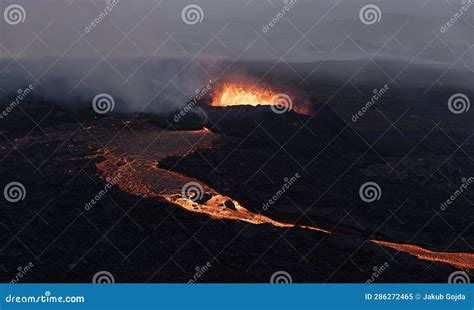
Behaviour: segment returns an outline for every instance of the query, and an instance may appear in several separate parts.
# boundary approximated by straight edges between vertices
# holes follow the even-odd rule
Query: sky
[[[0,0],[0,9],[4,18],[0,22],[0,76],[4,88],[16,81],[40,83],[44,92],[54,96],[64,95],[64,88],[70,96],[103,90],[119,92],[135,109],[145,101],[152,100],[156,90],[165,85],[177,88],[168,95],[162,93],[158,98],[182,101],[203,85],[221,69],[224,62],[256,61],[298,63],[334,60],[387,59],[430,66],[434,65],[474,72],[474,35],[474,5],[465,10],[461,18],[455,18],[467,0],[360,1],[356,0],[198,0],[190,1],[156,0]]]
[[[446,33],[441,33],[440,27],[451,19],[460,9],[463,0],[362,1],[352,0],[298,0],[285,12],[283,0],[203,0],[187,1],[165,0],[122,0],[110,10],[97,26],[86,29],[105,9],[108,0],[2,0],[2,9],[13,3],[23,5],[26,16],[24,22],[13,26],[2,22],[0,30],[0,56],[5,57],[14,57],[23,50],[22,57],[62,56],[73,57],[101,57],[101,53],[110,57],[145,57],[149,56],[166,57],[214,57],[253,60],[285,58],[288,62],[309,62],[327,58],[336,59],[350,59],[362,57],[379,51],[380,57],[411,57],[429,43],[435,31],[442,39],[427,48],[435,55],[421,55],[421,59],[450,62],[449,55],[444,55],[446,44],[455,52],[461,54],[474,40],[469,33],[474,25],[474,8],[470,9],[462,20],[457,21]],[[380,21],[372,26],[361,23],[359,16],[360,8],[369,3],[374,3],[380,10]],[[200,7],[202,13],[198,23],[190,25],[182,21],[182,10],[192,3]],[[284,10],[284,15],[266,33],[262,30]],[[80,35],[84,35],[84,39],[68,49]],[[353,42],[341,43],[348,35]],[[384,44],[395,33],[396,39]],[[22,50],[35,39],[27,49]]]

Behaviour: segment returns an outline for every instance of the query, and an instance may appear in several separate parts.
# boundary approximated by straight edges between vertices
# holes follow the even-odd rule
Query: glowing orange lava
[[[212,106],[225,106],[248,105],[254,106],[261,105],[275,105],[275,99],[276,93],[269,89],[261,88],[254,86],[249,86],[241,84],[233,83],[225,83],[221,89],[216,92],[213,99]]]
[[[162,198],[188,211],[195,213],[205,214],[214,219],[235,220],[256,224],[268,224],[278,227],[299,227],[296,225],[275,220],[248,210],[235,200],[221,194],[197,180],[179,173],[163,169],[157,167],[158,161],[164,157],[178,154],[183,155],[187,152],[187,148],[189,144],[202,147],[217,138],[217,135],[209,131],[196,131],[192,132],[183,132],[177,135],[172,132],[162,132],[159,137],[161,143],[157,143],[147,148],[143,147],[136,147],[130,148],[131,141],[126,141],[109,149],[99,150],[97,155],[105,159],[95,165],[101,173],[103,178],[116,180],[115,184],[123,191],[145,198]],[[182,187],[192,183],[201,183],[203,194],[210,196],[207,200],[199,203],[182,195]],[[150,135],[148,141],[155,141],[157,135]],[[226,202],[233,204],[234,210],[225,206]],[[136,137],[131,137],[136,140]]]
[[[449,264],[461,269],[466,270],[474,270],[474,254],[470,253],[463,253],[441,252],[436,252],[425,249],[415,245],[405,244],[400,244],[376,240],[370,240],[377,244],[395,249],[399,251],[408,253],[422,260],[434,262],[440,262]]]
[[[264,215],[252,212],[233,199],[220,193],[196,179],[173,171],[162,169],[157,166],[159,160],[169,156],[184,156],[192,149],[197,148],[201,149],[209,147],[218,135],[206,130],[183,132],[162,131],[158,132],[150,130],[141,133],[139,138],[135,135],[123,136],[106,149],[98,151],[97,156],[104,159],[95,165],[104,179],[115,180],[114,184],[124,191],[145,198],[163,199],[190,212],[203,214],[215,219],[243,221],[254,224],[268,224],[277,227],[298,228],[330,234],[331,231],[319,227],[294,224],[276,220]],[[466,270],[474,270],[474,253],[458,253],[436,252],[414,245],[393,243],[379,240],[369,240],[374,243],[408,253],[422,260],[445,263]],[[182,188],[188,183],[201,183],[203,194],[209,198],[197,202],[182,195]]]

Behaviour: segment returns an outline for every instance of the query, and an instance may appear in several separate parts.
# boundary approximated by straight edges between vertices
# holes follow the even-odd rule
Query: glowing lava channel
[[[139,140],[136,135],[124,136],[108,149],[99,151],[97,155],[105,159],[96,165],[103,179],[111,179],[118,180],[115,184],[123,191],[142,197],[163,199],[188,211],[207,215],[214,219],[245,221],[254,224],[268,224],[278,227],[292,227],[321,232],[328,234],[332,232],[321,228],[310,226],[303,226],[277,221],[263,215],[254,213],[246,209],[238,202],[217,192],[196,179],[171,171],[156,167],[159,160],[169,156],[185,156],[191,149],[207,147],[219,136],[209,131],[179,132],[164,131],[159,133],[151,130],[141,133]],[[445,263],[466,270],[474,270],[474,254],[466,253],[452,253],[431,251],[415,245],[400,244],[377,240],[370,240],[374,243],[408,253],[422,260]],[[196,182],[201,184],[203,188],[203,194],[210,198],[205,201],[196,202],[181,195],[182,186],[190,182]],[[225,203],[233,205],[232,209],[226,206]]]
[[[418,259],[423,260],[435,262],[447,263],[463,270],[474,270],[474,254],[468,253],[460,253],[438,252],[428,250],[415,245],[405,244],[400,244],[376,240],[370,240],[374,243],[416,256]]]

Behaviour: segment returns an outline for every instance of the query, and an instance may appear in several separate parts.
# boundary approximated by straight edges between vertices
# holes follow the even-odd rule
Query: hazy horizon
[[[404,66],[428,70],[423,79],[428,75],[430,69],[445,71],[450,84],[468,85],[465,78],[456,81],[448,78],[451,72],[463,72],[470,75],[474,72],[474,55],[472,30],[474,26],[474,6],[469,9],[449,27],[442,29],[468,0],[437,1],[353,1],[323,0],[319,1],[301,0],[243,0],[163,1],[141,0],[136,1],[116,0],[51,0],[43,1],[21,0],[16,2],[4,0],[0,6],[4,15],[0,25],[0,78],[5,92],[23,87],[26,82],[39,84],[37,91],[43,95],[61,99],[78,96],[86,98],[95,92],[108,91],[123,99],[134,110],[150,100],[159,89],[173,88],[166,94],[160,93],[157,99],[166,103],[155,105],[160,112],[166,106],[181,105],[210,79],[216,79],[222,75],[228,64],[253,61],[273,63],[277,66],[287,66],[289,71],[294,73],[296,67],[287,64],[339,61],[354,61],[377,60],[376,66],[384,66],[383,60],[400,62],[400,73],[405,73]],[[300,81],[308,75],[349,78],[353,72],[343,66],[324,68],[297,68]],[[7,22],[5,13],[11,4],[19,4],[24,12],[19,21]],[[375,20],[364,22],[360,14],[367,5],[371,6],[371,13],[379,11]],[[383,77],[391,68],[379,67]],[[408,80],[419,81],[414,72]],[[435,78],[423,82],[427,88]],[[186,8],[190,8],[191,15],[185,15]]]

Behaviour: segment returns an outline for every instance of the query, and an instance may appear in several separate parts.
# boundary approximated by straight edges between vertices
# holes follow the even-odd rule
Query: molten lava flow
[[[115,184],[123,191],[145,198],[162,198],[188,211],[207,215],[212,218],[244,221],[253,224],[268,224],[278,227],[295,227],[295,225],[274,220],[265,216],[251,212],[230,198],[221,194],[197,180],[184,175],[157,167],[158,161],[165,157],[175,155],[185,156],[191,146],[203,148],[219,136],[207,130],[198,130],[200,131],[175,133],[170,131],[161,132],[158,136],[154,133],[146,137],[142,135],[142,141],[132,136],[130,140],[123,140],[107,149],[99,150],[97,155],[105,159],[96,165],[103,178],[116,180]],[[196,202],[182,195],[182,190],[185,184],[198,183],[202,186],[202,194],[210,198],[205,201]],[[231,210],[226,204],[233,206]]]
[[[266,216],[249,211],[238,202],[221,194],[194,178],[157,167],[158,161],[169,156],[185,156],[192,149],[209,147],[211,142],[219,136],[206,130],[183,132],[162,131],[158,132],[150,130],[141,133],[139,139],[135,134],[128,136],[124,135],[106,149],[99,151],[97,155],[105,159],[96,165],[104,179],[117,180],[113,183],[124,191],[142,197],[148,198],[163,199],[186,210],[195,213],[204,214],[214,219],[233,220],[242,221],[254,224],[269,224],[276,227],[297,228],[320,232],[329,234],[331,231],[316,227],[293,224],[275,220]],[[474,269],[474,254],[468,253],[456,253],[436,252],[425,249],[415,245],[400,244],[376,240],[371,240],[371,242],[416,256],[418,259],[449,264],[462,269]],[[195,201],[182,195],[183,186],[190,183],[199,183],[202,187],[202,199]]]
[[[242,84],[230,83],[225,83],[222,88],[215,93],[211,106],[225,106],[248,105],[254,106],[261,105],[272,105],[276,104],[275,99],[276,93],[275,93],[269,89],[255,87],[253,86],[247,86]]]
[[[191,212],[206,214],[214,219],[231,220],[237,220],[255,224],[270,224],[276,227],[295,227],[295,225],[277,221],[262,215],[250,212],[239,204],[238,202],[220,194],[214,193],[210,199],[201,203],[196,202],[179,194],[171,195],[162,195],[166,200],[183,208]],[[235,210],[229,208],[225,206],[225,202],[230,202],[235,208]]]
[[[422,260],[446,263],[461,269],[466,270],[474,270],[474,254],[468,253],[460,253],[438,252],[431,251],[420,247],[415,245],[405,244],[400,244],[382,241],[374,240],[370,240],[377,244],[395,249],[399,251],[408,253]]]

